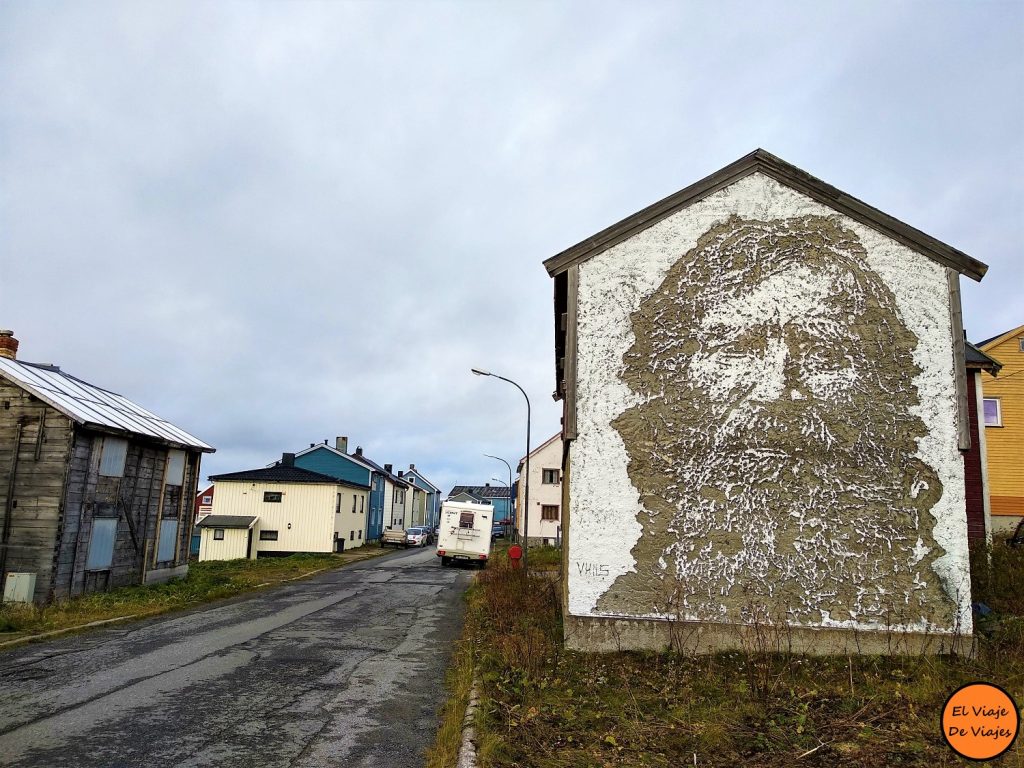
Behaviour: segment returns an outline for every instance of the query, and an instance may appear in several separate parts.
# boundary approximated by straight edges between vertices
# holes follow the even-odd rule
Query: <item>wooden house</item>
[[[561,542],[561,507],[562,501],[561,478],[562,448],[561,433],[557,433],[530,452],[530,490],[528,527],[524,527],[524,497],[526,485],[524,481],[525,457],[520,460],[517,468],[516,527],[519,532],[527,531],[529,544],[554,545]]]
[[[580,649],[681,648],[704,650],[742,646],[759,629],[795,650],[819,653],[945,651],[964,644],[972,629],[963,452],[971,446],[958,276],[981,280],[986,265],[759,149],[713,174],[586,239],[544,262],[554,281],[556,396],[563,400],[563,553],[566,644]]]
[[[1003,365],[997,376],[991,370],[982,374],[984,429],[988,458],[988,479],[991,490],[991,517],[994,536],[1012,533],[1024,516],[1024,324],[980,343],[976,346],[983,352],[999,361]]]
[[[215,449],[124,397],[67,374],[55,366],[29,363],[16,359],[17,342],[9,330],[0,333],[0,574],[5,584],[14,573],[19,580],[34,581],[30,596],[37,604],[125,585],[165,580],[186,574],[193,507],[202,454]]]
[[[201,521],[202,537],[200,560],[286,555],[297,553],[323,553],[361,546],[365,541],[367,505],[370,488],[368,484],[344,480],[297,466],[295,454],[285,453],[280,461],[269,467],[211,476],[216,490],[213,500],[213,514]],[[241,531],[245,531],[244,555],[241,546]],[[227,525],[226,518],[234,518],[235,525]]]
[[[430,482],[414,464],[410,464],[409,469],[404,472],[402,479],[422,490],[424,495],[423,503],[424,511],[424,524],[435,527],[439,524],[441,490]]]

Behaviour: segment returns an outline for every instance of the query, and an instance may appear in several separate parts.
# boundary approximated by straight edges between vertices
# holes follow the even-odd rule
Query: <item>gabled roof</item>
[[[293,483],[338,485],[367,490],[369,486],[338,479],[330,476],[293,466],[279,465],[256,469],[210,476],[208,479],[215,482],[230,481],[276,483]]]
[[[1024,332],[1024,324],[998,335],[977,343],[977,347],[983,349],[991,346],[995,346],[1012,337],[1020,333]]]
[[[498,498],[509,498],[509,489],[503,486],[492,486],[488,485],[482,486],[455,485],[451,491],[449,497],[457,495],[460,493],[467,493],[483,499]]]
[[[559,432],[530,451],[530,457],[532,458],[543,449],[550,445],[553,441],[561,439],[563,433]],[[525,462],[525,456],[520,458],[517,467],[517,472],[521,471],[522,466]]]
[[[400,485],[407,488],[411,485],[395,474],[386,470],[380,465],[370,459],[363,454],[348,454],[349,457],[362,463],[371,469],[383,475],[394,484]]]
[[[418,469],[411,469],[406,472],[405,477],[411,474],[414,475],[431,488],[435,492],[439,493],[441,489],[435,485],[426,478],[423,475]]]
[[[987,270],[987,265],[822,181],[760,148],[753,152],[697,182],[643,209],[545,261],[544,265],[551,276],[556,276],[646,229],[682,209],[753,173],[760,172],[922,254],[975,280],[980,280]]]
[[[965,341],[965,361],[967,369],[978,369],[985,370],[995,376],[1002,367],[1002,363],[988,355],[973,344]]]
[[[195,527],[242,529],[246,529],[251,528],[258,518],[254,516],[226,515],[208,515],[197,523]]]
[[[25,390],[81,425],[106,431],[145,436],[178,448],[190,448],[211,454],[215,449],[192,435],[120,395],[96,386],[63,372],[56,366],[36,364],[0,357],[0,376]]]

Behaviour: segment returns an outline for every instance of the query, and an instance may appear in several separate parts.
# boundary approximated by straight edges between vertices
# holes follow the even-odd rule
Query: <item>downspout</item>
[[[5,580],[8,555],[8,548],[12,527],[12,517],[14,505],[13,497],[25,418],[21,417],[18,421],[15,434],[14,447],[9,474],[5,506],[5,513],[3,527],[0,536],[0,578]],[[3,602],[3,591],[0,587],[0,602]]]

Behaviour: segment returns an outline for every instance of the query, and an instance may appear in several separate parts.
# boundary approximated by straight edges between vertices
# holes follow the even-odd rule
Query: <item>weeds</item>
[[[866,766],[949,766],[962,764],[942,742],[938,714],[947,696],[963,683],[979,679],[995,682],[1024,700],[1024,619],[1012,612],[1024,610],[1024,553],[993,551],[993,571],[975,581],[976,595],[995,610],[977,639],[975,657],[913,655],[812,657],[792,652],[785,624],[752,614],[761,631],[748,630],[739,650],[708,655],[628,652],[589,654],[563,650],[559,585],[550,578],[511,570],[501,556],[496,556],[469,594],[466,641],[472,644],[482,690],[477,725],[482,766],[557,768],[604,766]],[[1021,740],[1015,750],[1001,758],[999,765],[1024,768]],[[688,638],[678,637],[680,649]]]

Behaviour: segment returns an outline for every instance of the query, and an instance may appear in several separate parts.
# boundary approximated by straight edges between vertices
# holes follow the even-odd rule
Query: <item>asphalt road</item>
[[[444,674],[462,622],[462,595],[472,571],[440,567],[431,547],[389,555],[256,594],[176,614],[0,653],[0,767],[102,766],[290,766],[423,766],[423,750],[433,740],[444,695]]]

